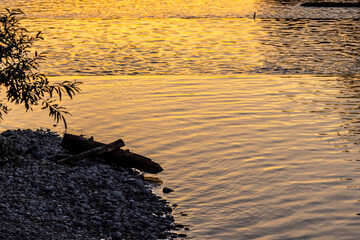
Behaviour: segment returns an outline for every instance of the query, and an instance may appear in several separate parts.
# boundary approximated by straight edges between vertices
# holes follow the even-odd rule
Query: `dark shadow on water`
[[[337,20],[325,19],[321,20],[305,19],[280,19],[278,20],[262,20],[261,26],[263,31],[266,36],[257,39],[261,44],[264,58],[262,68],[259,72],[273,71],[275,73],[329,74],[336,74],[340,73],[355,74],[359,72],[360,33],[359,20],[350,19],[344,20]],[[273,21],[277,21],[275,25]]]
[[[340,87],[339,94],[340,94],[337,98],[342,102],[342,106],[339,110],[339,114],[343,122],[342,127],[347,130],[346,134],[350,139],[348,140],[359,146],[360,142],[360,137],[356,137],[360,135],[360,75],[343,75],[337,80]]]
[[[262,0],[266,3],[271,4],[289,5],[296,5],[301,2],[303,2],[303,0]]]

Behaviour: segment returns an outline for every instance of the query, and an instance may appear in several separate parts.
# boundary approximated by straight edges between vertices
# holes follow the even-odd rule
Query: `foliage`
[[[30,49],[34,41],[42,40],[41,31],[34,36],[30,36],[25,28],[20,27],[19,20],[24,13],[19,9],[13,10],[6,9],[6,13],[0,15],[0,87],[6,88],[6,101],[18,104],[23,104],[26,110],[33,110],[32,106],[41,104],[43,109],[49,109],[49,116],[52,116],[56,122],[63,121],[66,129],[67,125],[64,115],[70,114],[66,109],[58,105],[54,98],[56,94],[61,102],[63,95],[67,95],[71,98],[81,90],[78,86],[81,83],[76,81],[73,82],[65,81],[61,83],[50,83],[45,75],[38,73],[37,69],[39,65],[39,61],[44,60],[44,56],[36,51],[32,53]],[[8,113],[9,108],[0,101],[0,119],[2,119],[3,115]]]

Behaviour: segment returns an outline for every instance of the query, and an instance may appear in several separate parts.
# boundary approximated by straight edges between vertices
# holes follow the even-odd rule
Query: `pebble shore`
[[[38,240],[47,239],[137,239],[170,239],[178,237],[170,231],[175,228],[174,219],[171,214],[172,209],[165,200],[153,194],[149,185],[145,182],[142,174],[132,169],[117,168],[100,163],[93,162],[71,165],[57,164],[56,159],[67,154],[65,150],[60,147],[61,137],[51,131],[35,130],[8,130],[0,133],[0,239],[34,239]]]

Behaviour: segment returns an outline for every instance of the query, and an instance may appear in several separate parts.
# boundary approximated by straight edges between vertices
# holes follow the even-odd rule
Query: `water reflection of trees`
[[[262,1],[271,3],[274,2],[284,5],[293,5],[301,2],[360,2],[359,0],[259,0]]]
[[[339,94],[337,98],[339,102],[338,110],[343,122],[342,126],[346,129],[348,133],[346,134],[350,137],[356,136],[360,135],[360,75],[343,75],[337,79],[337,83],[340,88]],[[356,144],[360,144],[360,139],[356,138],[352,139]]]
[[[292,73],[340,73],[357,73],[360,66],[360,33],[359,20],[349,19],[337,20],[325,19],[321,20],[305,19],[281,19],[279,20],[263,20],[261,26],[267,36],[259,39],[262,44],[264,53],[264,70],[272,69]],[[273,21],[277,21],[275,26]]]
[[[268,4],[272,4],[276,3],[274,4],[287,5],[295,5],[301,2],[307,1],[305,0],[258,0],[259,2],[263,2]]]

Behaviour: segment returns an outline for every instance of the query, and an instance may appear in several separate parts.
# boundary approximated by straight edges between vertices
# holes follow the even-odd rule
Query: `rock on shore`
[[[168,239],[175,235],[169,231],[174,228],[174,219],[171,213],[172,209],[167,205],[166,201],[153,194],[140,173],[131,169],[117,169],[100,163],[80,164],[73,166],[58,164],[55,160],[55,156],[67,154],[60,146],[61,137],[52,132],[40,130],[35,131],[27,130],[9,130],[0,134],[0,239],[55,239]]]

